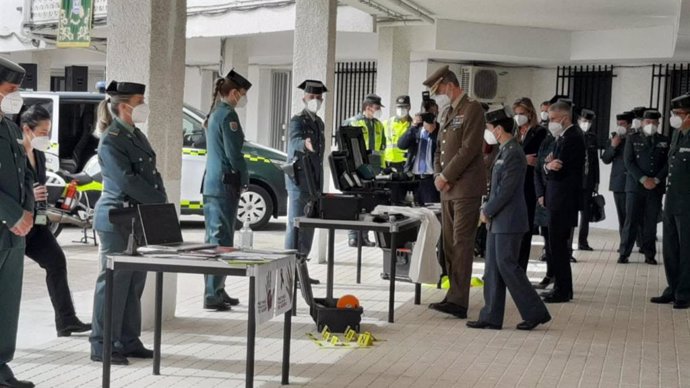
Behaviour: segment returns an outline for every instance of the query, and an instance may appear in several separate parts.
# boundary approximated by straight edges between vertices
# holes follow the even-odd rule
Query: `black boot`
[[[77,317],[75,317],[64,324],[56,325],[57,331],[57,337],[67,337],[74,333],[81,333],[89,331],[92,329],[91,323],[84,323],[80,321]]]

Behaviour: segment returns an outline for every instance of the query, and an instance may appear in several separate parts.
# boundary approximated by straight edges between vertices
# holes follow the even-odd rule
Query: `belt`
[[[433,178],[433,174],[416,174],[415,177],[417,177],[419,179],[428,179]]]

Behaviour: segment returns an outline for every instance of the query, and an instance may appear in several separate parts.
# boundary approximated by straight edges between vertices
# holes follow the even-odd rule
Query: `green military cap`
[[[4,58],[0,57],[0,83],[7,82],[13,84],[21,84],[24,78],[25,73],[26,73],[25,69],[20,66],[14,62]]]
[[[370,94],[365,97],[364,102],[367,103],[378,105],[382,107],[384,107],[381,102],[381,97],[375,94]]]
[[[398,96],[396,100],[396,105],[399,106],[410,106],[410,97],[407,95],[400,95],[402,96]]]
[[[489,111],[484,114],[486,122],[492,124],[492,125],[500,121],[504,120],[508,120],[512,119],[512,115],[506,106],[502,108],[500,108],[493,110]]]
[[[684,95],[682,95],[671,100],[671,109],[690,109],[690,93]]]
[[[643,118],[645,119],[658,120],[661,118],[661,114],[659,111],[651,109],[644,111]]]
[[[298,84],[298,89],[303,89],[306,93],[315,94],[322,94],[328,91],[325,85],[321,81],[317,80],[304,80],[299,86]]]
[[[594,111],[587,109],[582,109],[580,113],[580,118],[591,121],[595,119],[596,116]]]
[[[133,95],[138,94],[142,95],[145,93],[146,87],[145,85],[139,83],[127,82],[120,82],[112,80],[105,90],[105,93],[112,96],[119,95]]]
[[[242,89],[249,90],[252,86],[251,82],[250,82],[244,77],[238,73],[233,70],[235,69],[231,69],[229,73],[225,76],[225,78],[231,81],[240,88]]]
[[[438,69],[427,78],[423,83],[423,85],[429,88],[430,94],[434,94],[438,86],[449,72],[451,72],[448,65],[446,65]]]

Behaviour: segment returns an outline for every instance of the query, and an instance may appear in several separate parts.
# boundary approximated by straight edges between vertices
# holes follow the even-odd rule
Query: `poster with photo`
[[[291,310],[293,302],[293,297],[295,269],[295,265],[294,260],[285,260],[278,263],[276,263],[276,298],[275,315],[279,315]]]
[[[276,278],[275,263],[268,263],[266,264],[258,265],[256,268],[255,293],[256,307],[256,321],[258,325],[266,322],[273,318],[275,309],[274,303],[275,303]]]

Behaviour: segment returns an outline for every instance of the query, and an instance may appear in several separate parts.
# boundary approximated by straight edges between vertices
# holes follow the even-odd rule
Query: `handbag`
[[[600,222],[606,219],[605,211],[605,200],[604,196],[596,192],[594,192],[592,196],[589,200],[589,222]]]

